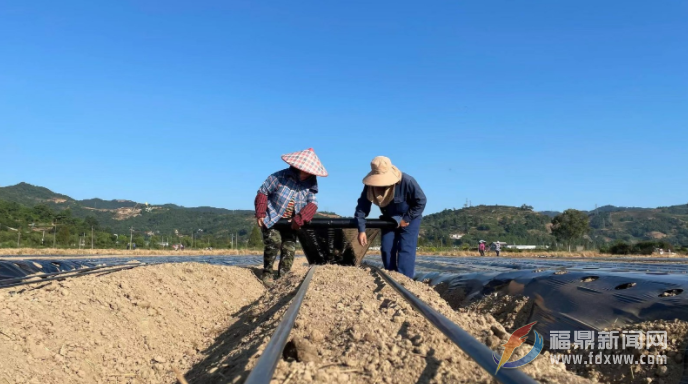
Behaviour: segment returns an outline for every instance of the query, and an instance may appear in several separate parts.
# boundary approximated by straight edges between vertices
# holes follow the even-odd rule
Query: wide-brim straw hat
[[[328,173],[315,153],[312,148],[308,148],[308,149],[283,155],[281,157],[286,163],[295,168],[313,175],[323,177],[328,176]]]
[[[402,172],[392,164],[389,158],[382,156],[378,156],[373,159],[370,164],[371,166],[371,172],[363,179],[363,183],[368,186],[381,187],[391,186],[399,182],[402,178]]]

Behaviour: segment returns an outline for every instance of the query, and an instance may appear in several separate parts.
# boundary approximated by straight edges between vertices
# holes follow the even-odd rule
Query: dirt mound
[[[648,383],[669,384],[680,383],[684,369],[684,354],[688,345],[688,323],[681,320],[647,322],[609,329],[602,331],[618,331],[619,335],[626,331],[667,331],[667,349],[654,347],[646,348],[645,337],[641,338],[644,348],[629,347],[623,350],[622,340],[618,340],[618,347],[611,350],[601,350],[595,347],[587,350],[580,350],[576,348],[566,351],[551,351],[558,354],[580,356],[582,362],[565,364],[567,370],[580,376],[602,383]],[[527,324],[534,305],[533,300],[523,296],[514,296],[493,294],[458,310],[461,312],[491,315],[504,325],[507,331],[512,331]],[[605,356],[621,355],[632,356],[636,359],[644,355],[643,361],[648,361],[650,355],[654,361],[657,356],[666,356],[666,364],[605,364],[583,363],[588,361],[591,352],[596,356],[601,352]],[[543,354],[544,360],[550,361],[551,353],[546,350]]]
[[[273,382],[278,383],[299,383],[306,382],[329,383],[448,383],[453,382],[492,383],[493,379],[458,348],[411,308],[402,298],[369,269],[349,267],[325,266],[317,269],[303,304],[283,360],[279,361]],[[275,285],[267,295],[268,299],[262,304],[267,308],[283,307],[257,320],[266,321],[244,338],[238,349],[221,361],[225,366],[221,373],[235,382],[242,382],[244,377],[232,376],[250,370],[254,365],[286,306],[282,304],[285,292],[296,290],[298,281]],[[395,273],[394,277],[421,298],[483,342],[495,346],[509,336],[491,316],[455,313],[432,288]],[[587,383],[588,381],[565,372],[563,367],[553,365],[543,359],[539,359],[525,368],[525,372],[544,382],[555,383]],[[250,352],[254,352],[247,362],[245,356]]]
[[[171,383],[176,381],[172,368],[186,371],[203,358],[202,353],[223,330],[230,328],[237,320],[236,314],[259,298],[265,288],[249,269],[192,263],[181,263],[140,267],[130,270],[101,275],[92,275],[56,282],[0,290],[0,377],[11,383]]]
[[[81,277],[62,281],[0,290],[0,378],[12,383],[175,383],[174,369],[181,371],[190,383],[242,383],[253,368],[290,303],[308,268],[302,263],[296,263],[291,273],[266,290],[250,269],[189,263],[137,267],[127,271]],[[320,266],[316,271],[284,353],[275,373],[273,383],[493,383],[492,378],[410,306],[374,272],[367,268]],[[594,366],[553,364],[547,352],[521,369],[539,382],[554,383],[626,382],[671,384],[678,381],[688,327],[680,322],[656,322],[628,328],[644,330],[668,330],[670,348],[664,352],[670,360],[666,368],[654,366],[621,366]],[[495,351],[510,337],[510,330],[523,324],[532,306],[525,298],[491,296],[457,312],[429,285],[392,273],[393,277],[420,298]],[[529,348],[519,348],[514,357],[523,357]],[[641,354],[658,353],[641,350]]]
[[[274,285],[258,300],[251,306],[236,314],[237,321],[229,327],[217,338],[213,344],[204,351],[204,359],[195,365],[185,376],[189,383],[201,383],[205,384],[220,383],[240,383],[244,381],[260,356],[275,329],[281,320],[299,286],[308,270],[302,263],[295,263],[290,274],[275,281]]]
[[[604,350],[602,355],[631,355],[636,359],[644,355],[643,361],[648,361],[651,355],[653,360],[658,356],[667,356],[667,364],[652,364],[640,365],[618,364],[603,365],[587,364],[567,364],[567,370],[599,382],[608,383],[651,383],[672,384],[679,383],[683,374],[684,366],[684,355],[686,347],[686,338],[688,334],[688,326],[686,322],[676,320],[671,322],[659,321],[631,325],[611,330],[620,332],[629,331],[667,331],[668,344],[666,349],[659,348],[654,346],[649,349],[645,347],[645,340],[643,336],[643,348],[638,349],[631,347],[624,349],[620,340],[618,347],[613,350]],[[576,350],[568,351],[567,355],[581,355],[584,361],[588,359],[590,353],[596,355],[601,351],[596,350]]]
[[[491,315],[510,332],[515,330],[526,324],[533,310],[533,301],[526,297],[522,296],[500,296],[496,294],[492,294],[477,302],[471,304],[464,308],[459,309],[460,312],[473,312]]]

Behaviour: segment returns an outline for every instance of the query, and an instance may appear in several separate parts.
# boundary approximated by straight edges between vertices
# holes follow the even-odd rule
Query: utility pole
[[[53,248],[56,248],[56,238],[57,226],[57,222],[55,222],[54,225],[54,235]]]
[[[20,246],[21,230],[21,228],[18,228],[18,239],[17,248],[21,247]]]
[[[130,242],[129,244],[130,250],[133,250],[133,227],[130,227]]]
[[[92,247],[91,247],[93,250],[94,246],[94,228],[92,225],[92,231],[91,235],[92,245],[91,243]]]

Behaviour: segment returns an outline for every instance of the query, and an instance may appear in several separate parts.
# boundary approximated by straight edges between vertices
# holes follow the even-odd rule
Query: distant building
[[[456,240],[457,240],[461,239],[464,235],[465,234],[450,234],[450,238]]]
[[[530,250],[537,249],[537,246],[535,245],[506,245],[506,248],[509,249]]]
[[[534,245],[505,245],[501,246],[504,247],[508,249],[529,250],[542,249],[547,249],[550,247],[547,245],[542,246]]]

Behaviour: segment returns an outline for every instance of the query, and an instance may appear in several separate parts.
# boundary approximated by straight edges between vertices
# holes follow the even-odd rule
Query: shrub
[[[650,255],[654,253],[655,249],[661,248],[667,250],[672,248],[672,245],[663,241],[647,241],[639,242],[633,245],[620,241],[619,241],[607,248],[604,246],[600,247],[600,251],[618,255],[627,255],[631,254]]]
[[[643,241],[645,242],[640,242],[634,245],[632,248],[634,254],[649,255],[653,253],[656,248],[660,248],[659,243],[652,241]]]
[[[609,253],[617,255],[628,255],[632,253],[632,248],[629,244],[622,242],[617,242],[609,247]]]

